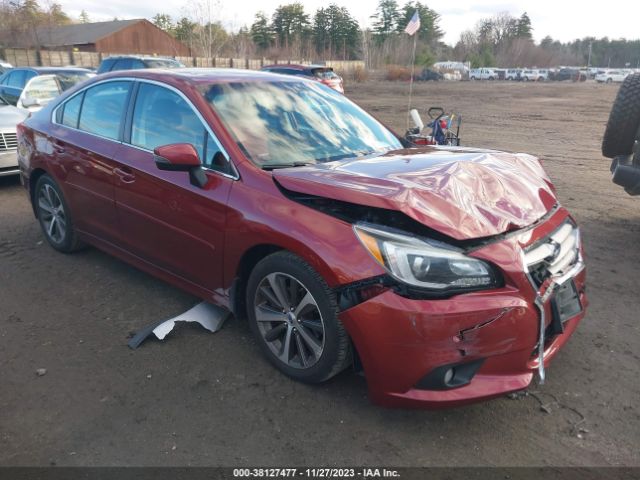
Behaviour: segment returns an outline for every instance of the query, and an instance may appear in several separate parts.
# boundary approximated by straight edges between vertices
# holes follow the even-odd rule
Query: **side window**
[[[66,126],[74,128],[78,128],[78,124],[80,112],[80,110],[84,96],[84,92],[80,94],[75,96],[71,99],[66,102],[62,110],[62,114],[61,123]]]
[[[223,151],[223,150],[220,144],[211,134],[207,133],[204,151],[203,164],[207,168],[225,173],[231,173],[230,163]]]
[[[205,137],[206,130],[200,119],[184,99],[174,92],[166,88],[146,83],[141,83],[138,92],[134,109],[132,124],[131,144],[147,149],[152,150],[159,146],[177,143],[188,143],[193,145],[198,153],[202,161],[204,157]]]
[[[17,70],[10,73],[7,84],[8,86],[22,89],[26,83],[25,76],[26,71],[22,70]]]
[[[91,133],[103,136],[112,139],[117,140],[119,136],[120,126],[126,106],[129,91],[131,86],[131,82],[125,81],[115,81],[98,85],[85,91],[79,122],[79,129]]]

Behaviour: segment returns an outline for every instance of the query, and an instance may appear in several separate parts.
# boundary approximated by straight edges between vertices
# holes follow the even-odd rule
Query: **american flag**
[[[417,9],[411,19],[407,25],[405,29],[405,31],[409,36],[413,35],[419,30],[420,26],[420,19],[418,10]]]

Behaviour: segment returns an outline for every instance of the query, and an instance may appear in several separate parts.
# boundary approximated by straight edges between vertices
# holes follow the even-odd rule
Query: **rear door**
[[[117,166],[112,159],[119,147],[123,124],[130,93],[133,84],[129,81],[116,80],[100,83],[77,94],[62,104],[55,111],[56,124],[53,130],[53,146],[56,158],[65,176],[65,189],[77,228],[84,232],[111,243],[117,243],[121,233],[118,228],[115,206],[114,187],[114,170]]]
[[[131,124],[125,135],[125,142],[117,152],[116,206],[126,248],[138,256],[200,287],[213,291],[222,286],[222,258],[228,198],[233,181],[230,175],[228,157],[213,134],[206,126],[194,107],[178,92],[168,87],[153,83],[140,82],[129,116]],[[161,171],[156,167],[153,151],[156,147],[174,143],[190,143],[195,147],[207,168],[208,183],[203,189],[192,185],[186,172]],[[224,158],[216,154],[221,151]],[[214,157],[220,162],[215,165]]]

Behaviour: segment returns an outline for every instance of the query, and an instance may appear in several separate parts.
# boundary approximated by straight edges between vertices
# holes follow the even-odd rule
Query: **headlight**
[[[444,243],[410,236],[384,230],[366,225],[359,224],[354,226],[354,231],[364,246],[378,263],[379,263],[396,279],[411,286],[442,292],[453,290],[465,290],[484,289],[499,286],[499,279],[491,265],[481,260],[464,255],[461,251]]]

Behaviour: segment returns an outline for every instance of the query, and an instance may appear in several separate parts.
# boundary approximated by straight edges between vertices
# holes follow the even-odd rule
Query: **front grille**
[[[17,137],[16,133],[5,132],[7,133],[0,133],[0,151],[5,150],[13,150],[17,149]]]
[[[570,222],[566,222],[554,232],[543,240],[525,251],[525,263],[535,286],[539,289],[548,278],[561,275],[566,272],[577,263],[580,257],[580,237],[578,228]]]

